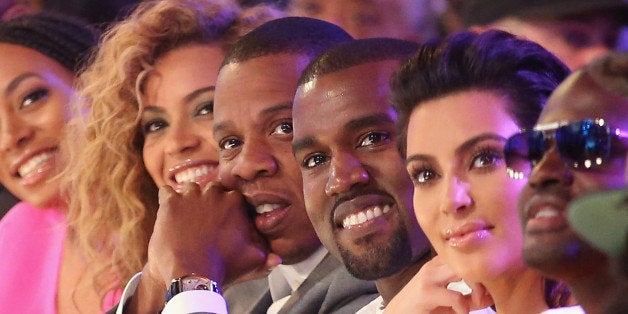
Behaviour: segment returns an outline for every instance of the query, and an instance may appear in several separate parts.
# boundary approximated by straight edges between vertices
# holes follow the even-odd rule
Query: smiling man
[[[416,273],[431,256],[429,242],[419,227],[412,208],[412,185],[396,146],[395,123],[398,116],[389,101],[390,96],[389,79],[402,62],[416,51],[417,45],[406,41],[382,38],[358,40],[338,46],[323,54],[310,64],[301,78],[295,99],[293,116],[294,128],[293,151],[302,171],[306,209],[320,239],[333,255],[341,259],[349,271],[359,279],[375,280],[381,297],[363,310],[369,313],[378,312]]]
[[[519,174],[519,178],[528,177],[528,182],[520,196],[519,209],[524,231],[524,241],[523,256],[528,264],[550,277],[561,279],[571,288],[576,298],[587,313],[602,313],[604,308],[618,295],[618,282],[612,274],[607,255],[587,243],[576,233],[567,221],[568,206],[576,198],[590,192],[626,186],[625,170],[628,141],[625,136],[628,131],[628,58],[625,54],[622,58],[608,58],[600,60],[572,74],[554,91],[542,113],[534,130],[518,134],[510,138],[505,152],[509,168]]]

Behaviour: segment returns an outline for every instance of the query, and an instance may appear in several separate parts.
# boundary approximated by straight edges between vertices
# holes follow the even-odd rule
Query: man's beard
[[[375,247],[360,255],[354,255],[345,248],[339,245],[338,247],[343,261],[347,269],[354,277],[365,280],[374,280],[386,277],[396,273],[409,264],[412,258],[412,249],[407,229],[404,224],[400,224],[395,230],[386,246],[381,246]],[[370,235],[360,240],[364,245],[370,245]]]

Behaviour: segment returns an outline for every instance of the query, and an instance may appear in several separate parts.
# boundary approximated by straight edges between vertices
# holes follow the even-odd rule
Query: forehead
[[[71,71],[62,66],[59,62],[33,49],[17,45],[5,43],[0,43],[0,73],[1,73],[0,77],[7,78],[6,76],[15,72],[28,71],[32,70],[36,72],[41,72],[42,68],[71,75]]]
[[[560,121],[568,121],[579,120],[589,118],[604,118],[612,127],[628,128],[628,98],[614,94],[603,88],[594,81],[587,75],[581,72],[576,72],[569,77],[557,88],[549,99],[539,118],[538,124],[543,124]]]
[[[364,64],[321,76],[299,87],[295,99],[295,108],[293,114],[293,118],[295,122],[295,133],[299,128],[297,124],[302,120],[315,121],[321,124],[331,125],[340,123],[371,112],[391,111],[389,79],[391,75],[397,68],[399,64],[397,61],[387,60]]]
[[[232,63],[224,66],[220,71],[216,85],[214,112],[214,119],[217,124],[225,120],[241,120],[247,116],[253,116],[260,112],[281,103],[291,103],[294,97],[300,73],[307,63],[307,57],[293,54],[279,54],[254,58],[241,63]]]
[[[470,138],[480,134],[496,134],[507,137],[517,132],[519,128],[505,109],[510,105],[510,100],[491,91],[477,90],[469,90],[448,95],[423,102],[412,111],[408,124],[407,139],[407,150],[409,154],[419,151],[426,151],[440,149],[448,150],[452,147],[456,147]]]
[[[149,98],[148,102],[152,104],[157,101],[155,98],[168,102],[173,102],[187,95],[192,91],[202,88],[215,85],[217,80],[218,70],[224,54],[220,46],[216,44],[198,44],[175,49],[165,54],[157,60],[154,70],[149,73],[146,79],[145,97]],[[204,60],[201,64],[198,60]]]

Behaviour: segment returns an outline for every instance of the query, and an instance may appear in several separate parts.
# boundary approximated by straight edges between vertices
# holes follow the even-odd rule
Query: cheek
[[[494,219],[491,223],[499,224],[499,229],[506,241],[512,242],[513,247],[520,247],[522,242],[522,234],[521,225],[517,208],[517,200],[525,184],[525,180],[513,180],[507,177],[499,176],[489,183],[486,183],[486,186],[500,187],[500,193],[494,193],[495,189],[491,189],[484,194],[491,198],[486,199],[485,204],[477,204],[478,208],[483,208],[494,211],[491,215]]]
[[[439,215],[439,211],[437,203],[439,201],[434,197],[435,191],[432,191],[425,193],[415,190],[413,197],[413,205],[416,218],[421,228],[432,244],[436,246],[438,242],[439,233],[437,225]]]
[[[572,191],[575,196],[581,195],[585,193],[607,189],[623,188],[626,184],[626,175],[624,159],[618,159],[613,162],[607,165],[609,166],[598,172],[572,171],[572,173],[574,178]]]
[[[283,173],[286,177],[290,181],[294,183],[295,188],[299,190],[299,194],[303,195],[303,180],[300,167],[296,161],[291,150],[281,152],[276,156],[280,163],[280,167],[283,166]]]
[[[303,194],[307,212],[313,222],[317,220],[322,220],[322,216],[321,212],[324,207],[323,206],[324,201],[321,201],[324,199],[324,195],[321,190],[320,184],[317,182],[321,181],[313,177],[308,176],[306,180],[304,177],[303,184]]]
[[[164,183],[161,177],[161,170],[159,166],[161,164],[159,154],[159,148],[156,143],[152,143],[145,141],[142,151],[142,157],[147,171],[153,180],[158,186],[162,186]]]
[[[218,173],[218,180],[226,187],[230,189],[236,189],[235,179],[232,175],[233,161],[222,159],[219,158]]]
[[[64,129],[66,124],[69,119],[69,109],[65,102],[55,101],[54,106],[50,106],[50,111],[44,115],[42,120],[40,120],[44,126],[44,127],[49,133],[44,135],[51,137],[54,137],[60,140]]]

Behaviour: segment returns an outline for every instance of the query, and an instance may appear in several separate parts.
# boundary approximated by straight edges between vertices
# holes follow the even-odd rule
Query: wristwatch
[[[212,291],[219,294],[222,294],[219,285],[214,281],[208,278],[193,273],[172,280],[169,290],[167,291],[165,301],[166,303],[176,295],[180,293],[185,291],[198,290],[207,290]]]

